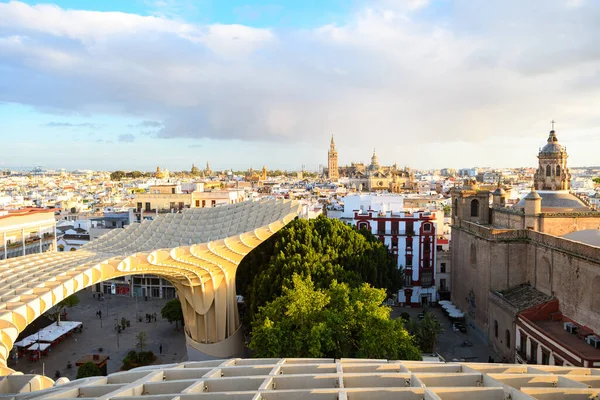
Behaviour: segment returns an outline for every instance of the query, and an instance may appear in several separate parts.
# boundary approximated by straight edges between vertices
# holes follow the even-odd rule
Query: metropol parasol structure
[[[437,364],[388,360],[316,359],[253,359],[231,358],[243,352],[244,346],[236,300],[235,276],[238,265],[247,254],[301,213],[301,205],[290,201],[263,200],[211,208],[186,209],[181,213],[159,215],[156,219],[114,230],[75,252],[48,252],[0,261],[0,399],[119,399],[176,400],[209,399],[287,400],[300,399],[499,399],[563,399],[598,398],[600,394],[600,369],[528,365],[460,363]],[[168,279],[175,287],[182,304],[189,362],[142,367],[123,372],[71,381],[62,377],[55,381],[45,376],[16,372],[6,366],[9,353],[20,332],[31,322],[67,296],[101,281],[133,274],[154,274]]]

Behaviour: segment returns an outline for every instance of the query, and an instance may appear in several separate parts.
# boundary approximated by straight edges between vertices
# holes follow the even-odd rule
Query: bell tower
[[[330,145],[330,148],[328,152],[328,179],[336,181],[339,179],[338,160],[338,153],[335,147],[334,139],[332,134]]]
[[[571,175],[567,166],[567,160],[568,156],[565,148],[559,144],[554,127],[554,121],[552,121],[552,129],[549,134],[546,145],[540,149],[538,156],[538,168],[534,176],[535,188],[538,190],[554,191],[561,190],[569,190]]]

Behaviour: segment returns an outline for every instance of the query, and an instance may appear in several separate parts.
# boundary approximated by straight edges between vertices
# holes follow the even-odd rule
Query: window
[[[206,205],[206,200],[202,200],[202,207],[203,209]]]
[[[413,256],[411,255],[407,255],[406,258],[406,267],[412,267],[413,263]]]
[[[171,193],[174,194],[175,194],[175,188],[171,188]]]
[[[560,366],[564,365],[564,360],[561,359],[561,358],[554,356],[554,365]]]
[[[440,264],[440,273],[446,273],[446,263],[444,262]]]
[[[392,221],[391,224],[391,234],[398,234],[399,232],[399,222],[397,221]]]
[[[439,252],[443,251],[443,249],[442,245],[436,245],[436,251]]]
[[[423,229],[424,231],[429,232],[431,231],[431,224],[429,223],[425,223]]]
[[[151,209],[151,204],[150,202],[146,202],[145,205],[145,209],[146,211],[150,211]]]
[[[552,170],[550,165],[547,165],[546,168],[546,176],[549,176],[547,177],[551,176],[551,174]]]
[[[214,207],[216,204],[216,200],[211,200],[211,205]]]
[[[398,246],[398,238],[396,237],[392,237],[391,244],[392,244],[392,248],[397,248]]]
[[[538,344],[538,343],[532,340],[531,341],[531,348],[530,361],[534,362],[532,363],[537,363]]]
[[[447,279],[440,279],[440,291],[447,291],[446,280]]]
[[[549,351],[543,348],[542,349],[542,365],[549,365],[549,361],[550,355]]]
[[[478,217],[479,215],[479,202],[477,199],[473,199],[470,204],[471,208],[471,217]]]
[[[560,165],[557,165],[556,168],[556,176],[560,176],[561,174],[561,169]]]
[[[142,202],[138,202],[137,205],[137,209],[141,211],[142,207],[143,207]]]
[[[412,275],[411,277],[412,271],[408,271],[405,276],[405,286],[412,286]]]
[[[377,224],[377,232],[380,236],[381,235],[385,234],[385,221],[378,221]]]
[[[457,214],[458,212],[458,203],[457,199],[454,199],[453,204],[453,208],[452,206],[453,211],[453,215],[455,216],[459,215]]]
[[[498,337],[498,323],[496,319],[494,322],[494,335],[497,339]]]
[[[431,270],[427,271],[423,271],[421,274],[421,282],[422,286],[431,286],[433,283],[433,275],[431,271]]]
[[[520,334],[520,353],[522,354],[526,354],[527,342],[527,337],[523,332],[521,329]]]
[[[413,221],[407,221],[406,224],[406,234],[409,235],[414,235],[414,225]]]
[[[508,330],[505,331],[506,347],[509,348],[511,347],[511,338],[510,331]]]
[[[200,207],[200,200],[195,200],[195,207]]]
[[[367,229],[368,231],[368,223],[363,221],[364,222],[359,222],[357,227],[359,230],[362,229]]]

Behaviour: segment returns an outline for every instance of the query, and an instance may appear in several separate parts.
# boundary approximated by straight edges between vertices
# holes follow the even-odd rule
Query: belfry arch
[[[124,229],[117,229],[74,252],[48,252],[0,261],[0,347],[0,375],[7,375],[13,372],[6,363],[10,351],[18,335],[30,323],[63,299],[78,291],[105,280],[136,274],[154,274],[169,280],[175,288],[181,301],[186,328],[186,341],[190,360],[236,356],[244,347],[236,301],[235,278],[238,265],[248,253],[296,217],[301,209],[297,202],[268,200],[259,202],[247,202],[213,208],[186,209],[182,213],[158,215],[155,220],[131,225]]]

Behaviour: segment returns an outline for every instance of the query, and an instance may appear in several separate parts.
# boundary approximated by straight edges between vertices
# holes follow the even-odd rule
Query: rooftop
[[[63,377],[55,383],[51,379],[34,375],[13,375],[5,377],[0,389],[4,394],[19,393],[13,399],[109,399],[187,400],[198,399],[280,400],[391,399],[399,400],[446,399],[474,400],[535,399],[559,399],[564,400],[590,398],[600,395],[600,369],[533,365],[470,363],[447,363],[358,359],[275,359],[234,359],[147,366],[108,375],[81,379],[70,382]]]
[[[542,212],[590,212],[591,208],[574,195],[567,191],[544,191],[540,190],[536,192],[541,198],[541,204]],[[525,200],[529,194],[522,198],[518,203],[513,206],[515,208],[525,208]]]
[[[588,345],[586,341],[578,335],[568,333],[564,328],[564,321],[541,320],[533,322],[548,335],[547,336],[560,342],[572,350],[578,353],[583,358],[589,360],[595,360],[600,361],[600,350]]]
[[[497,293],[501,295],[504,300],[519,310],[524,310],[547,302],[551,300],[552,296],[547,295],[539,291],[533,287],[525,284],[526,285],[520,285]]]

